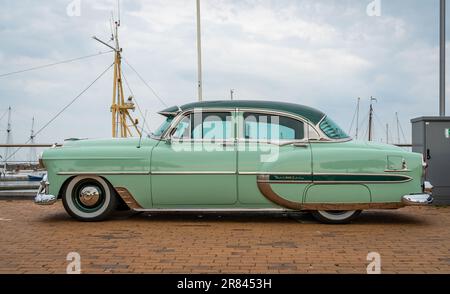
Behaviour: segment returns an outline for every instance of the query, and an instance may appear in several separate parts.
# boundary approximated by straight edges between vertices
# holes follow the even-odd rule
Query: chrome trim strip
[[[65,172],[58,172],[57,175],[150,175],[150,172],[148,171],[139,172],[137,171],[92,171],[87,172],[71,171],[67,171]]]
[[[153,208],[147,209],[141,208],[143,209],[134,209],[135,211],[144,212],[287,212],[292,210],[281,208],[201,208],[203,209],[197,208]]]
[[[129,208],[132,209],[136,210],[137,209],[142,209],[142,208],[129,191],[129,190],[123,187],[115,187],[115,189],[117,193]]]
[[[235,175],[237,171],[152,171],[151,174],[154,175]]]
[[[312,176],[312,173],[293,172],[271,172],[267,171],[263,172],[255,172],[239,171],[238,174],[241,175],[269,175],[267,174],[274,175],[299,175],[308,176]]]
[[[396,170],[387,169],[383,171],[385,172],[389,172],[387,173],[396,172],[411,172],[411,171],[410,169],[406,169]]]
[[[161,136],[162,141],[163,140],[168,140],[167,135],[171,133],[172,129],[175,128],[184,116],[191,113],[200,112],[197,110],[201,110],[201,112],[229,112],[233,115],[236,111],[236,109],[234,108],[204,108],[198,107],[200,108],[196,108],[182,111],[176,115],[170,125],[166,130]],[[233,137],[236,137],[235,133]]]

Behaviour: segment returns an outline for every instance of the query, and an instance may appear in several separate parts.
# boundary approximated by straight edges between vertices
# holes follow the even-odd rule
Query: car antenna
[[[146,120],[147,114],[147,109],[145,112],[144,119],[141,129],[139,141],[139,143],[137,147],[138,148],[142,147],[141,146],[141,143],[142,139],[143,131]]]

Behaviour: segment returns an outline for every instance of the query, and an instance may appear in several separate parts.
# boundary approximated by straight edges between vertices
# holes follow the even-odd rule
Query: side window
[[[267,114],[249,113],[244,113],[244,138],[255,140],[300,140],[305,138],[304,130],[304,123],[300,121],[287,117]]]
[[[232,115],[228,112],[195,112],[186,116],[179,122],[173,135],[174,138],[181,139],[203,139],[212,141],[217,140],[232,139],[234,135],[233,134],[234,127],[233,126]]]

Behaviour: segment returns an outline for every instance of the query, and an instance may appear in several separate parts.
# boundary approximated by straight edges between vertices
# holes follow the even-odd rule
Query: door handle
[[[293,143],[294,148],[295,147],[299,147],[306,148],[308,147],[308,143]]]
[[[427,149],[426,154],[427,161],[428,160],[432,159],[431,158],[430,151],[430,149]]]

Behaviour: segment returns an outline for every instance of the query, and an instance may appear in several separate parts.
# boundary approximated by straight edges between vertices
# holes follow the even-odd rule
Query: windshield
[[[333,139],[345,139],[350,137],[332,120],[328,117],[325,117],[321,122],[319,126],[322,131],[330,138]]]
[[[174,118],[174,116],[168,116],[160,126],[153,134],[153,135],[157,137],[161,137],[162,135],[169,127]]]

